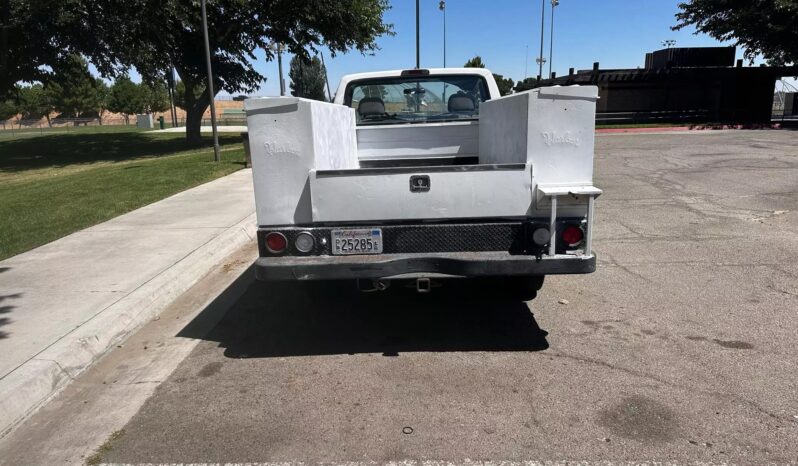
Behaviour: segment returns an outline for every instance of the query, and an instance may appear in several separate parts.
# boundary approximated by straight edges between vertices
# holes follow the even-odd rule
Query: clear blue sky
[[[645,53],[662,48],[662,40],[675,40],[677,47],[693,47],[725,45],[704,34],[695,35],[692,28],[676,31],[670,29],[675,23],[678,0],[560,0],[560,5],[555,9],[553,71],[560,75],[567,73],[569,67],[586,70],[597,60],[603,68],[631,68],[643,66]],[[538,70],[535,60],[540,51],[541,0],[446,0],[447,66],[461,66],[471,57],[479,54],[489,69],[517,81],[525,77],[525,57],[528,61],[527,76],[537,76]],[[379,50],[369,57],[353,52],[332,57],[327,50],[323,51],[333,94],[342,75],[357,72],[412,68],[415,64],[415,0],[390,0],[392,8],[386,12],[385,21],[394,25],[395,35],[378,38]],[[443,14],[438,8],[439,0],[421,0],[421,67],[440,67],[443,63]],[[268,63],[259,51],[255,68],[268,79],[254,95],[269,96],[280,95],[276,60]],[[545,0],[544,57],[549,58],[550,17],[551,11],[550,0]],[[287,88],[289,84],[287,73],[291,55],[284,56],[284,71]],[[742,50],[737,49],[737,58],[742,58]],[[544,75],[548,74],[548,62],[544,68]]]
[[[553,71],[560,75],[567,72],[569,67],[580,69],[591,68],[593,61],[599,61],[602,68],[632,68],[643,65],[646,52],[662,48],[662,40],[675,39],[677,46],[709,46],[724,45],[706,35],[693,35],[693,30],[671,31],[670,27],[675,24],[674,14],[678,11],[677,0],[561,0],[555,12],[555,23]],[[481,55],[487,67],[496,73],[518,80],[524,78],[526,49],[528,44],[528,76],[536,76],[538,68],[535,59],[540,50],[541,0],[446,0],[447,66],[461,66],[474,55]],[[325,51],[325,58],[333,93],[341,75],[355,72],[410,68],[415,65],[415,0],[391,0],[392,8],[386,13],[385,22],[393,23],[396,35],[378,39],[380,49],[372,57],[350,52],[332,59]],[[440,67],[443,63],[443,14],[438,8],[438,0],[421,0],[421,67]],[[258,95],[279,95],[277,64],[260,60],[255,67],[268,78]],[[544,55],[548,60],[549,50],[550,1],[546,0],[546,10]],[[549,73],[547,63],[543,74]],[[743,52],[738,49],[738,59]]]

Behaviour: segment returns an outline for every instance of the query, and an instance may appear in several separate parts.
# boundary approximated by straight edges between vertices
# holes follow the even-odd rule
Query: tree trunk
[[[197,110],[195,106],[187,107],[186,114],[186,138],[189,143],[198,145],[202,143],[201,132],[201,125],[204,109]]]
[[[203,115],[210,104],[210,97],[207,87],[199,97],[195,98],[194,94],[196,85],[195,83],[184,80],[185,88],[184,96],[186,116],[186,137],[188,142],[192,144],[200,144],[202,140],[201,135],[201,128]]]

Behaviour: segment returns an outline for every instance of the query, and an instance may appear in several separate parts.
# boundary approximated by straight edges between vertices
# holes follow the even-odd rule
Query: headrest
[[[448,102],[448,108],[449,112],[474,112],[476,107],[476,103],[473,97],[467,94],[463,93],[459,93],[453,95],[449,97]]]
[[[377,97],[365,97],[359,101],[357,112],[362,116],[371,115],[381,115],[385,114],[385,106],[383,100]]]

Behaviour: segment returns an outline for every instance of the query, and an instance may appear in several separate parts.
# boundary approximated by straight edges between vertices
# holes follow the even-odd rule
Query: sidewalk
[[[232,125],[228,126],[222,125],[217,125],[217,132],[222,133],[239,133],[247,131],[248,129],[246,125]],[[183,133],[187,130],[184,126],[182,127],[178,127],[162,129],[153,130],[147,131],[150,133]],[[208,133],[212,132],[212,126],[201,126],[201,133]]]
[[[103,354],[147,321],[232,253],[253,242],[255,225],[251,170],[242,170],[229,175],[0,262],[0,421],[0,437]]]

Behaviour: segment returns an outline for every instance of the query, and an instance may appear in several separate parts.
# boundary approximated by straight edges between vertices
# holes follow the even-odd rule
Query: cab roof
[[[430,76],[439,75],[454,75],[458,74],[467,75],[479,75],[485,78],[488,85],[488,88],[491,98],[499,97],[499,92],[492,75],[491,71],[485,68],[422,68],[428,71]],[[334,103],[343,104],[345,89],[350,82],[365,79],[380,78],[401,77],[403,72],[410,71],[410,69],[404,70],[393,70],[350,74],[343,76],[335,94]]]

